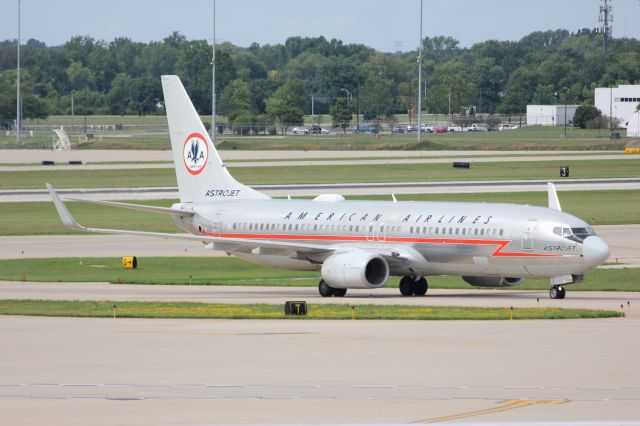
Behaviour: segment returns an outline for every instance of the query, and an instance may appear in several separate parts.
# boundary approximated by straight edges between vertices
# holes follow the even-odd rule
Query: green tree
[[[597,118],[602,116],[602,112],[592,105],[580,105],[576,110],[573,121],[574,125],[575,125],[581,128],[587,128],[587,124],[591,121]]]
[[[348,126],[349,126],[352,119],[352,111],[351,107],[348,102],[345,98],[338,98],[333,106],[331,107],[330,112],[334,125],[334,126],[342,128],[345,133]]]
[[[130,105],[135,112],[140,116],[144,116],[155,111],[159,102],[162,97],[161,92],[161,84],[159,80],[148,76],[143,76],[130,81]]]
[[[218,103],[220,114],[226,115],[230,121],[234,121],[237,115],[250,112],[252,108],[251,101],[251,94],[249,84],[242,80],[237,79],[230,82],[230,84],[223,90]]]
[[[132,80],[127,74],[118,74],[114,79],[111,86],[111,89],[107,98],[107,105],[111,114],[119,115],[123,115],[130,111],[131,95],[130,93],[132,84]]]

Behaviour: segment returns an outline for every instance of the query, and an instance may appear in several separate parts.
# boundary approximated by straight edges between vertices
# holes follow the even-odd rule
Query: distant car
[[[413,126],[409,125],[406,128],[406,132],[409,133],[416,133],[418,129],[417,126]]]
[[[312,134],[328,134],[329,132],[328,130],[324,129],[319,125],[312,125],[308,130],[309,133]]]
[[[321,134],[329,134],[330,132],[330,130],[323,128],[321,130]]]
[[[399,126],[394,126],[392,129],[392,133],[397,134],[403,134],[405,133],[405,129],[403,127]]]
[[[295,127],[292,129],[292,133],[295,135],[305,135],[309,134],[309,129],[301,127]]]
[[[510,126],[512,125],[505,123],[501,123],[497,128],[498,132],[499,131],[511,130],[515,128]]]
[[[447,133],[448,131],[448,129],[444,127],[438,127],[434,129],[434,133]]]
[[[488,131],[489,129],[487,125],[480,123],[474,123],[466,130],[469,132],[479,132]]]
[[[376,134],[379,133],[379,129],[369,124],[365,124],[361,126],[353,129],[353,133],[367,133],[372,134],[372,133]]]

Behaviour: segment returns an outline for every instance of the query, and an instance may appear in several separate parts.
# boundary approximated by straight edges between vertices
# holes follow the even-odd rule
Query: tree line
[[[297,123],[313,109],[316,114],[331,114],[337,122],[351,119],[351,114],[360,113],[366,120],[392,119],[395,114],[415,113],[417,99],[418,51],[383,53],[361,44],[346,44],[339,40],[320,37],[291,37],[281,44],[253,44],[245,48],[226,43],[216,46],[216,110],[231,122],[266,122]],[[423,40],[423,55],[420,64],[423,68],[423,111],[438,114],[460,114],[479,113],[522,114],[527,104],[593,104],[594,87],[640,83],[640,40],[627,38],[614,38],[609,41],[609,54],[602,53],[603,36],[585,28],[574,33],[564,30],[535,32],[517,41],[488,40],[464,49],[455,38],[445,36],[427,37]],[[48,46],[38,40],[30,40],[21,48],[23,111],[24,118],[41,118],[49,115],[70,114],[72,106],[76,115],[107,114],[163,114],[160,75],[175,74],[180,76],[199,113],[211,114],[211,47],[206,40],[188,40],[177,31],[160,41],[143,43],[120,37],[108,42],[77,35],[61,46]],[[0,119],[16,119],[16,40],[0,41]]]

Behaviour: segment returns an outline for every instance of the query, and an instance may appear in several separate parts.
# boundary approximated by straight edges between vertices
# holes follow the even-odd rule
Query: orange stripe
[[[483,245],[498,245],[498,248],[492,253],[491,257],[557,257],[562,255],[556,254],[517,252],[502,252],[513,240],[475,240],[431,238],[389,237],[384,240],[373,240],[363,236],[323,235],[283,234],[249,234],[229,233],[225,234],[206,232],[201,233],[205,235],[222,238],[248,239],[271,240],[321,241],[360,241],[382,243],[392,242],[407,243],[442,244]]]

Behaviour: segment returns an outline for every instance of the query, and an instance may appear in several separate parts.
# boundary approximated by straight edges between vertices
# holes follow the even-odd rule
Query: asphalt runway
[[[132,255],[140,257],[175,256],[225,256],[225,252],[217,252],[204,249],[204,245],[198,242],[125,235],[112,235],[85,234],[81,235],[23,236],[0,236],[0,259],[40,258],[61,257],[118,257]],[[604,225],[595,227],[597,233],[608,243],[612,252],[609,262],[627,265],[640,265],[640,225]]]
[[[631,190],[640,189],[640,178],[617,178],[611,179],[521,180],[483,181],[408,182],[390,183],[361,183],[315,184],[263,185],[252,185],[253,188],[274,197],[299,196],[315,196],[328,193],[337,193],[345,196],[356,195],[382,195],[403,194],[473,193],[520,192],[547,192],[547,182],[554,182],[560,194],[565,191],[596,190]],[[64,196],[82,199],[99,200],[131,200],[178,199],[177,187],[133,187],[131,188],[85,188],[57,189],[58,193]],[[44,189],[10,189],[0,190],[0,202],[20,202],[51,201],[49,193]]]
[[[0,423],[10,425],[90,425],[316,424],[398,424],[454,421],[463,423],[508,424],[519,422],[565,424],[640,424],[640,363],[636,362],[640,344],[640,319],[526,321],[345,321],[163,320],[0,317],[0,334],[4,343],[0,356]]]

